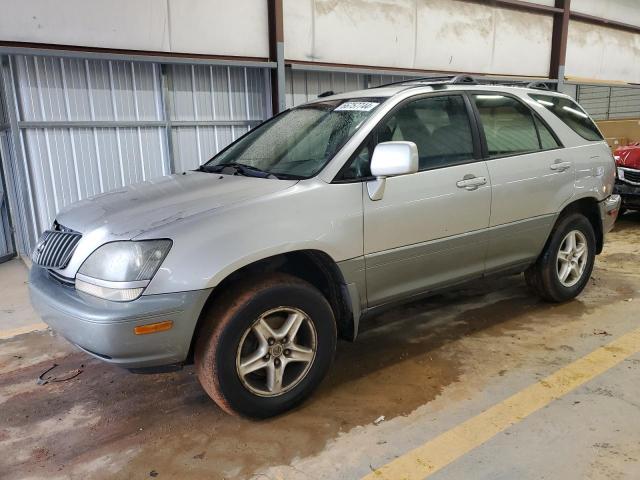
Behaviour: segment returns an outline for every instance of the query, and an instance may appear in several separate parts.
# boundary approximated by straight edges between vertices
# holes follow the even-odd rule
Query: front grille
[[[638,170],[624,169],[624,180],[638,184],[639,182],[640,184],[640,171]]]
[[[32,255],[32,261],[37,264],[46,268],[63,269],[67,266],[71,258],[78,243],[83,236],[79,233],[57,225],[57,223],[53,225],[56,230],[48,230],[44,232],[40,238]]]

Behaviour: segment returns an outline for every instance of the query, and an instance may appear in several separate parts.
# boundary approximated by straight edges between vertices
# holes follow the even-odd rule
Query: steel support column
[[[558,80],[558,90],[560,90],[564,81],[569,22],[570,16],[570,4],[571,0],[555,0],[555,7],[561,9],[561,12],[555,13],[553,23],[551,51],[549,73],[549,78]]]
[[[269,41],[270,61],[275,62],[276,66],[271,72],[272,106],[274,115],[286,109],[285,84],[284,37],[283,24],[283,0],[268,0]]]
[[[167,167],[170,174],[176,173],[176,169],[173,144],[173,126],[172,122],[173,100],[171,93],[173,87],[172,82],[172,77],[168,72],[169,65],[164,64],[160,66],[161,82],[161,99],[164,110],[163,109],[164,119],[164,124],[166,140],[168,164]]]

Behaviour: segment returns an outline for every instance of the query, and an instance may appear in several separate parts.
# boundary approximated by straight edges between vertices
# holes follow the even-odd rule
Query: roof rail
[[[370,88],[378,88],[396,85],[406,84],[416,82],[441,82],[449,79],[453,76],[434,76],[432,77],[418,77],[396,81],[383,84],[377,86],[369,87]]]
[[[388,83],[369,88],[378,88],[390,86],[416,83],[435,84],[477,84],[476,80],[472,76],[466,75],[448,75],[442,76],[419,77],[402,80]]]

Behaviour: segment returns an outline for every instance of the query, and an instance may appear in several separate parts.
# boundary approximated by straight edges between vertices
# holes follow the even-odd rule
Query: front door
[[[374,201],[370,199],[367,189],[363,188],[364,224],[364,248],[366,271],[368,305],[374,306],[413,294],[419,293],[483,273],[487,228],[490,214],[491,188],[486,164],[480,158],[469,114],[470,105],[463,95],[445,94],[425,97],[403,103],[384,119],[354,157],[352,173],[367,175],[367,162],[376,143],[384,141],[411,141],[417,145],[420,162],[418,173],[388,178],[382,199]]]

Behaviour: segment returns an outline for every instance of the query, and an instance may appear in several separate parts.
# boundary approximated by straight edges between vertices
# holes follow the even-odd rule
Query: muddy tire
[[[295,277],[283,274],[271,274],[228,290],[214,305],[206,315],[196,343],[195,362],[198,378],[205,391],[222,409],[231,414],[255,418],[265,418],[277,415],[294,407],[307,398],[323,379],[333,360],[336,344],[336,326],[332,310],[326,298],[312,285]]]
[[[527,285],[543,299],[550,302],[562,302],[575,298],[584,288],[588,282],[591,275],[595,259],[596,242],[593,227],[587,218],[583,214],[575,213],[561,218],[554,227],[542,253],[536,262],[524,272]]]

